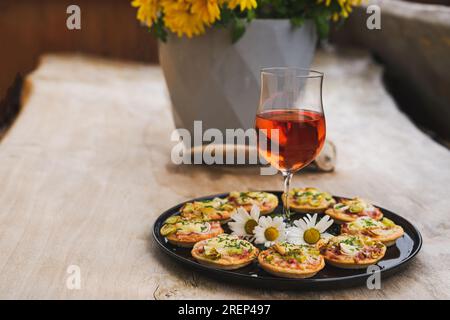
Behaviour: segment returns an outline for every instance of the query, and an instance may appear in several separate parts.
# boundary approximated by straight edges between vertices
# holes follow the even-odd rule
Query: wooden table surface
[[[257,168],[177,166],[170,162],[172,122],[168,97],[160,67],[117,62],[81,56],[50,55],[43,57],[39,68],[28,77],[23,97],[23,111],[0,145],[0,298],[82,298],[199,299],[224,298],[335,299],[422,298],[441,299],[450,297],[450,203],[449,198],[450,152],[423,134],[396,107],[381,83],[382,70],[363,53],[349,52],[345,54],[318,52],[314,67],[325,72],[324,97],[329,138],[338,146],[338,167],[334,173],[301,173],[294,178],[293,186],[317,186],[335,194],[347,196],[359,195],[406,217],[418,227],[424,238],[423,249],[407,269],[391,278],[382,280],[382,290],[369,290],[364,287],[326,291],[283,292],[238,286],[214,280],[183,268],[159,251],[151,237],[151,225],[162,211],[189,198],[238,189],[281,189],[280,176],[260,176]],[[67,286],[71,264],[79,267],[81,283],[79,290]]]

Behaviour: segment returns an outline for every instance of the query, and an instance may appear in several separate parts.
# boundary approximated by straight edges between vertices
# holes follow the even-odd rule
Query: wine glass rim
[[[293,67],[266,67],[261,69],[261,74],[274,75],[280,75],[276,72],[281,71],[291,70],[296,71],[304,71],[308,73],[304,75],[295,75],[295,77],[300,78],[320,78],[324,76],[324,73],[316,70],[303,68]]]

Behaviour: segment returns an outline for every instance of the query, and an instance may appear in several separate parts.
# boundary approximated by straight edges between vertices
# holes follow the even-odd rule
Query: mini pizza
[[[280,244],[276,244],[270,248],[261,252],[258,257],[258,261],[261,267],[267,272],[280,277],[291,278],[308,278],[313,276],[325,266],[324,258],[320,255],[320,251],[315,246],[305,245],[295,245],[284,242]]]
[[[198,242],[194,246],[191,252],[192,256],[201,264],[212,266],[219,269],[230,270],[241,268],[249,264],[257,258],[259,250],[246,240],[243,240],[236,236],[227,234],[221,234],[216,237]]]
[[[166,220],[160,231],[161,235],[165,237],[168,241],[168,242],[181,247],[192,247],[196,243],[203,240],[212,238],[224,232],[221,226],[220,222],[212,222],[186,220],[179,216],[172,216]]]
[[[367,217],[361,217],[352,222],[349,222],[341,225],[341,233],[352,234],[358,234],[370,237],[375,240],[379,241],[383,243],[387,246],[392,246],[396,241],[399,238],[404,235],[404,231],[402,227],[397,225],[392,221],[390,219],[384,218],[382,220],[378,221],[366,216]]]
[[[260,215],[266,215],[272,213],[278,205],[278,197],[272,193],[264,192],[255,192],[231,192],[227,199],[231,203],[236,207],[243,207],[246,211],[250,211],[253,205],[257,205],[260,209]]]
[[[328,239],[330,240],[319,249],[324,258],[326,263],[340,268],[351,269],[362,269],[367,267],[376,263],[384,257],[386,251],[386,247],[383,243],[361,235],[352,235],[344,234]]]
[[[227,222],[235,211],[235,206],[231,202],[226,199],[219,198],[215,198],[210,200],[190,202],[185,204],[181,209],[181,216],[186,219],[190,220],[203,221],[219,221],[223,223]]]
[[[329,215],[337,223],[351,222],[357,219],[362,216],[367,216],[375,220],[381,220],[383,217],[381,210],[364,200],[360,198],[356,198],[352,199],[342,199],[336,204],[333,207],[326,210],[325,214]]]
[[[289,193],[288,200],[289,206],[293,211],[303,213],[323,213],[327,209],[334,205],[336,202],[332,196],[328,192],[323,192],[315,188],[307,187],[309,188],[296,188],[292,189]],[[283,195],[283,201],[285,198]]]

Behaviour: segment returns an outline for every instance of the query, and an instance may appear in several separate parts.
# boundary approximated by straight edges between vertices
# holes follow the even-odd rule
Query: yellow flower
[[[240,6],[240,10],[243,11],[246,9],[251,10],[249,9],[253,9],[257,7],[257,3],[256,0],[229,0],[228,5],[229,8],[231,9],[235,9],[238,5]]]
[[[159,8],[160,10],[159,1],[157,0],[133,0],[131,4],[133,7],[137,7],[138,9],[137,15],[137,19],[148,26],[149,27],[151,27],[156,19],[157,19]]]
[[[175,33],[180,37],[184,34],[190,38],[195,35],[199,35],[205,33],[205,23],[202,19],[201,15],[192,11],[192,3],[197,0],[162,0],[162,5],[164,13],[164,24],[171,32]]]
[[[220,13],[219,0],[193,0],[192,3],[192,8],[191,10],[193,14],[195,14],[199,15],[202,21],[207,24],[211,24],[220,19]]]
[[[339,20],[339,14],[337,13],[333,13],[332,18],[333,21],[336,22]]]
[[[332,14],[331,18],[334,22],[335,21],[339,20],[339,18],[348,18],[350,12],[351,14],[353,7],[358,6],[362,3],[362,0],[317,0],[317,4],[323,3],[328,7],[334,1],[338,3],[340,8],[340,12],[336,12]]]

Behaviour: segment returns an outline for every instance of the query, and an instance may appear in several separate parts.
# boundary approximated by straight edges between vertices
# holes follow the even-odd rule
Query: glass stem
[[[282,172],[282,174],[284,181],[284,191],[283,198],[284,196],[283,207],[283,212],[284,218],[288,223],[290,220],[290,212],[289,205],[288,201],[289,197],[290,183],[293,175],[294,174],[288,171],[286,172]]]

